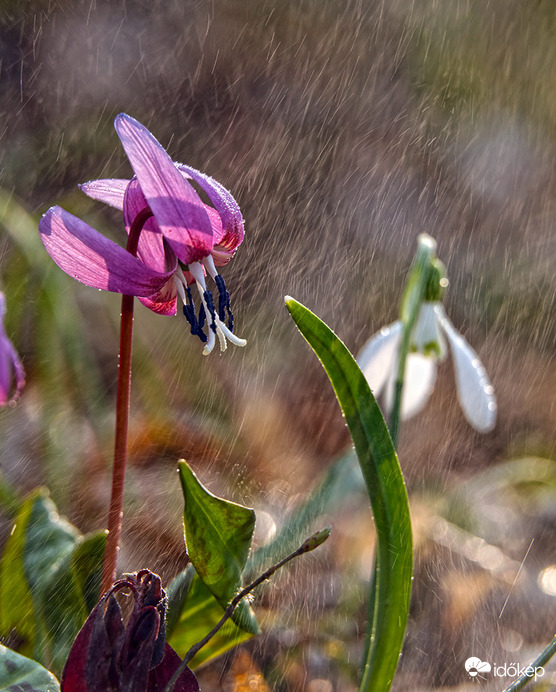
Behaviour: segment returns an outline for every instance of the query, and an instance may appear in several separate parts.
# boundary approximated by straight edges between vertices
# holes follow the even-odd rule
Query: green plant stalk
[[[114,459],[113,464],[111,498],[108,512],[107,537],[101,585],[101,596],[108,591],[115,580],[123,513],[123,501],[127,455],[127,443],[131,378],[131,361],[133,326],[134,296],[123,295],[122,300],[117,392]],[[140,233],[145,223],[153,214],[148,207],[137,215],[131,226],[126,249],[136,257]]]
[[[412,573],[412,539],[408,499],[401,471],[388,429],[377,403],[363,374],[349,351],[328,326],[301,304],[291,298],[286,298],[286,305],[297,326],[319,358],[330,379],[350,430],[367,488],[377,531],[377,569],[370,596],[374,603],[373,614],[367,629],[367,651],[360,688],[360,692],[386,692],[390,689],[398,663],[408,615]]]
[[[270,567],[250,584],[239,591],[230,602],[226,608],[222,617],[214,627],[204,638],[189,649],[184,658],[167,685],[164,692],[173,692],[175,684],[190,662],[201,648],[207,644],[222,627],[227,620],[231,618],[235,609],[242,600],[257,587],[265,581],[271,578],[276,571],[295,558],[313,550],[320,546],[329,536],[331,531],[330,527],[316,532],[306,540],[303,543],[298,549]]]
[[[556,634],[553,639],[541,653],[527,668],[544,667],[547,662],[553,657],[556,652]],[[524,688],[532,679],[532,678],[524,673],[504,690],[504,692],[518,692]]]
[[[410,351],[411,335],[418,317],[424,297],[430,270],[430,263],[436,248],[436,242],[429,236],[424,234],[419,237],[419,247],[404,290],[401,305],[400,315],[403,326],[402,335],[399,352],[393,404],[390,416],[390,432],[395,449],[398,445],[402,397],[407,357]]]

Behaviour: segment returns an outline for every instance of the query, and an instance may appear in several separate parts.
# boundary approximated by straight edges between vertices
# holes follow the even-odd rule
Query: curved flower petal
[[[437,362],[435,358],[417,353],[409,353],[406,362],[404,382],[402,391],[401,418],[406,420],[418,414],[426,405],[432,393],[436,382]],[[392,370],[392,375],[388,385],[386,402],[387,410],[391,410],[393,399],[397,367],[397,358],[395,366]]]
[[[155,218],[151,216],[144,224],[139,237],[137,255],[143,263],[158,272],[174,271],[177,266],[177,258],[171,249],[164,245],[164,238]],[[136,178],[133,178],[129,183],[125,193],[123,210],[126,232],[129,236],[131,225],[139,213],[148,208],[148,204]]]
[[[421,354],[438,358],[439,360],[443,360],[446,355],[446,344],[439,323],[437,307],[442,305],[438,302],[424,301],[421,305],[416,323],[411,336],[411,348]]]
[[[151,296],[157,293],[172,276],[173,272],[159,272],[150,268],[139,259],[101,234],[81,220],[57,206],[49,209],[42,218],[39,224],[41,239],[49,255],[62,270],[80,282],[93,287],[123,294],[139,296]]]
[[[486,374],[485,369],[475,352],[463,337],[453,326],[440,305],[438,313],[440,323],[448,339],[454,363],[458,399],[468,422],[479,432],[488,432],[494,428],[496,420],[497,406],[493,388]]]
[[[402,334],[402,323],[399,321],[385,327],[367,341],[357,356],[357,361],[375,396],[379,395],[393,370],[395,365]]]
[[[222,220],[223,236],[214,243],[221,245],[223,249],[232,252],[240,245],[244,237],[244,221],[239,206],[230,192],[216,180],[187,165],[181,164],[176,164],[179,170],[192,179],[204,190]]]
[[[25,373],[20,359],[17,352],[12,343],[7,336],[4,328],[3,321],[6,310],[4,294],[0,292],[0,406],[4,406],[10,403],[17,401],[25,384]],[[15,377],[15,392],[13,385],[14,375]]]
[[[115,127],[143,192],[156,218],[159,227],[180,260],[187,264],[200,260],[209,255],[214,245],[213,233],[211,224],[202,201],[193,188],[176,167],[164,149],[149,131],[136,120],[125,114],[119,114],[115,120]]]
[[[159,272],[172,273],[176,271],[178,264],[176,256],[172,249],[167,245],[155,219],[151,217],[144,224],[139,237],[137,255],[141,261],[149,267]],[[177,292],[173,276],[159,291],[152,295],[138,298],[146,307],[159,314],[174,315],[177,311]],[[128,185],[125,193],[124,204],[124,218],[127,235],[136,216],[148,206],[147,202],[135,177]]]
[[[85,194],[91,198],[104,203],[115,208],[122,210],[123,206],[125,190],[130,181],[125,179],[100,179],[98,180],[90,181],[79,185],[79,187]]]

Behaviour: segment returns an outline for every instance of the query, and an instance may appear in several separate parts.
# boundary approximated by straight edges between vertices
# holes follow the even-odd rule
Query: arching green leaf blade
[[[350,352],[329,327],[310,311],[292,298],[286,298],[286,305],[297,326],[320,360],[332,384],[348,425],[366,484],[377,531],[377,559],[376,582],[370,590],[375,602],[371,609],[372,619],[368,626],[368,645],[361,686],[361,692],[385,692],[390,689],[397,666],[403,640],[408,614],[412,572],[412,540],[408,498],[400,467],[385,421],[366,380]]]

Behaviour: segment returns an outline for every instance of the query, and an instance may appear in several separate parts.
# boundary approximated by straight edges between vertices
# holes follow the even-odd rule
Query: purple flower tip
[[[0,406],[12,405],[18,400],[25,384],[25,373],[19,356],[12,343],[7,336],[4,327],[4,317],[6,310],[6,303],[4,294],[0,291]]]

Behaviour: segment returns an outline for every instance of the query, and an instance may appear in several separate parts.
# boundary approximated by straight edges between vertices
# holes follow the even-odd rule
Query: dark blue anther
[[[200,328],[203,329],[206,319],[206,314],[205,309],[203,304],[201,304],[199,311],[199,315],[198,319]]]
[[[213,298],[211,292],[207,290],[203,294],[204,300],[209,313],[211,317],[211,321],[209,325],[210,329],[216,334],[216,313]]]
[[[207,340],[207,335],[204,333],[202,328],[204,324],[204,310],[202,305],[198,321],[195,312],[195,308],[191,294],[190,288],[186,286],[187,304],[183,306],[183,311],[184,315],[191,326],[191,334],[198,336],[204,344]],[[203,319],[201,323],[201,310],[203,313]]]
[[[229,292],[227,291],[223,277],[219,274],[216,273],[215,280],[219,293],[219,305],[218,309],[219,317],[222,322],[225,322],[227,313],[228,319],[228,327],[233,333],[233,328],[234,320],[232,310],[231,312],[230,297]]]

